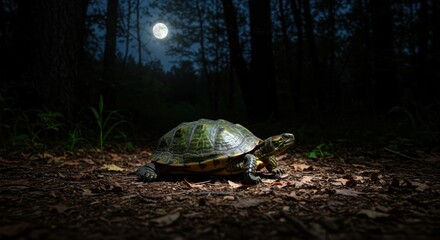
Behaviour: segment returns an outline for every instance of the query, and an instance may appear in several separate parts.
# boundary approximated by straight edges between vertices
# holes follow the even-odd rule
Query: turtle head
[[[283,152],[293,145],[295,138],[293,134],[289,133],[284,133],[282,134],[273,136],[268,138],[263,142],[261,150],[262,154],[267,155],[275,155]]]

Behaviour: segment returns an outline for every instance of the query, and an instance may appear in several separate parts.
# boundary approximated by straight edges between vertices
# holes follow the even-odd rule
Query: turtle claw
[[[272,173],[273,173],[277,175],[277,176],[281,175],[285,173],[284,169],[283,169],[279,167],[278,167],[274,169],[273,168]]]
[[[244,182],[244,183],[249,184],[253,184],[253,185],[262,183],[262,179],[258,176],[255,176],[250,174],[246,176],[245,175]]]
[[[144,182],[150,182],[154,181],[157,177],[157,175],[155,171],[155,168],[153,164],[148,164],[138,169],[138,170],[136,174],[139,179],[140,180]]]

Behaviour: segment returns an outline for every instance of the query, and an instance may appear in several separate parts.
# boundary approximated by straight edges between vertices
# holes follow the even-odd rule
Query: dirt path
[[[257,186],[243,186],[239,177],[222,178],[214,177],[192,177],[164,178],[152,183],[140,183],[133,174],[146,160],[149,153],[145,151],[128,154],[116,153],[89,153],[82,151],[55,156],[48,154],[41,156],[14,153],[6,159],[0,157],[0,239],[257,239],[440,239],[440,159],[435,155],[418,160],[410,159],[382,150],[366,151],[354,149],[331,159],[307,159],[294,152],[279,157],[279,163],[288,171],[284,179],[273,179],[271,175],[263,172],[264,182]]]

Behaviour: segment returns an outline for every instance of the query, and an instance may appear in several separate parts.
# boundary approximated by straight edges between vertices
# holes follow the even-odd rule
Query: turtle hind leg
[[[154,163],[149,163],[139,168],[136,174],[139,180],[143,181],[144,182],[149,182],[153,181],[157,178],[156,167]]]

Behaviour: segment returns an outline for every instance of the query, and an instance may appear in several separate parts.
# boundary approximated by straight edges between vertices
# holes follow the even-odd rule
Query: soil
[[[262,170],[259,174],[265,180],[257,186],[242,185],[240,176],[221,177],[209,176],[165,176],[152,183],[139,182],[135,175],[136,170],[148,161],[151,150],[135,149],[127,153],[108,150],[104,152],[80,150],[73,152],[29,154],[15,151],[0,159],[0,239],[440,239],[440,154],[425,154],[420,151],[409,155],[387,149],[352,148],[337,149],[332,157],[312,159],[303,156],[304,149],[296,148],[278,158],[280,165],[286,170],[286,174],[278,178]]]

